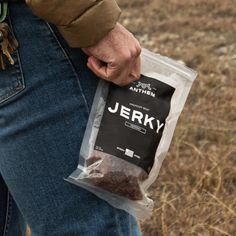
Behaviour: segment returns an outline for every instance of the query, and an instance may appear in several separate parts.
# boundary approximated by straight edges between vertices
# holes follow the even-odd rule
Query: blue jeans
[[[26,222],[30,226],[33,236],[58,236],[62,235],[75,236],[139,236],[140,232],[136,220],[131,216],[123,211],[114,208],[88,191],[68,183],[64,179],[74,171],[78,163],[79,152],[94,94],[97,86],[98,78],[89,71],[86,66],[86,57],[81,50],[69,48],[54,28],[32,14],[29,8],[23,3],[10,4],[10,12],[9,21],[20,44],[20,48],[13,56],[16,62],[14,66],[7,65],[7,71],[0,71],[0,235],[16,236],[25,234]]]

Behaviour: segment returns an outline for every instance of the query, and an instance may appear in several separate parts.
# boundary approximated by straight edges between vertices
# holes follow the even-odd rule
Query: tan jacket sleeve
[[[105,36],[109,31],[113,29],[118,20],[120,14],[120,10],[115,0],[26,0],[26,2],[33,10],[34,14],[47,21],[53,24],[55,24],[65,39],[71,47],[85,47],[92,46]]]

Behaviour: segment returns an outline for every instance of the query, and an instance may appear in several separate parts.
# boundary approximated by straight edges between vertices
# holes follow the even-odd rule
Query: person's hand
[[[138,80],[140,77],[140,58],[141,48],[139,43],[133,35],[121,25],[122,24],[117,23],[114,29],[111,31],[101,40],[95,45],[87,48],[83,48],[83,51],[89,56],[88,60],[87,65],[97,76],[105,80],[110,81],[120,86],[124,86],[129,84],[134,81]]]

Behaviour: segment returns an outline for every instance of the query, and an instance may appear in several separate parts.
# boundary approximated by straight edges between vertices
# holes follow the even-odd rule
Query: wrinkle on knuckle
[[[131,50],[131,52],[132,58],[136,58],[140,56],[141,52],[141,47],[138,47],[136,44]]]
[[[121,52],[120,55],[120,61],[125,62],[123,63],[127,63],[131,61],[132,57],[132,53],[130,52],[124,51],[126,52]]]
[[[142,51],[141,47],[139,47],[135,50],[137,50],[136,53],[137,53],[137,57],[140,56],[140,55]]]
[[[141,56],[140,55],[142,50],[140,45],[138,43],[136,46],[135,44],[134,53],[135,57]]]

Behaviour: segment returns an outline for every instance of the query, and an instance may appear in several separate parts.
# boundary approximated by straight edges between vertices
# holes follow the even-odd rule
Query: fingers
[[[114,66],[110,64],[106,64],[103,62],[92,56],[88,58],[88,61],[87,66],[99,77],[103,79],[114,83],[120,86],[124,86],[129,84],[139,79],[140,77],[140,57],[135,58],[130,62],[126,63],[122,63],[124,64],[118,66]]]
[[[97,76],[105,80],[109,80],[108,76],[107,75],[107,65],[103,62],[92,56],[91,55],[88,59],[88,63],[87,64],[88,68],[92,70]]]
[[[113,76],[112,82],[120,86],[125,86],[131,83],[140,79],[141,67],[140,69],[141,64],[141,60],[139,55],[130,60],[130,61],[123,64],[122,67],[118,68],[116,68],[110,76],[111,79]]]
[[[140,79],[140,65],[141,67],[140,59],[141,47],[139,43],[132,34],[128,31],[121,25],[117,24],[115,28],[105,37],[99,42],[95,45],[91,47],[83,49],[83,50],[89,57],[87,65],[96,75],[103,79],[114,83],[120,86],[124,86],[131,83],[136,80]]]
[[[141,60],[140,56],[138,56],[134,63],[133,68],[132,66],[132,70],[130,74],[131,75],[132,75],[134,79],[138,80],[140,78],[141,68]]]

